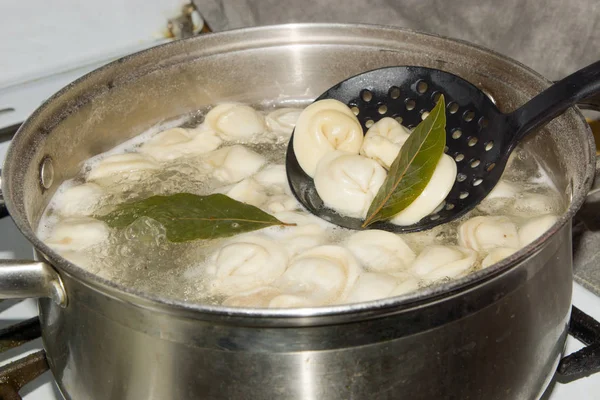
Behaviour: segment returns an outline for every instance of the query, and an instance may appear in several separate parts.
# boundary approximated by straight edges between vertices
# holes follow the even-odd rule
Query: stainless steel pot
[[[101,279],[66,261],[41,242],[34,233],[42,211],[60,182],[75,175],[84,159],[108,149],[159,122],[220,101],[235,100],[255,103],[264,99],[311,99],[333,84],[359,72],[383,66],[411,64],[443,69],[461,76],[491,93],[502,111],[511,111],[550,84],[543,77],[510,59],[466,43],[405,30],[368,26],[334,25],[288,25],[225,32],[172,43],[121,59],[71,84],[39,108],[21,128],[12,143],[4,166],[2,187],[8,208],[18,227],[37,249],[40,262],[2,261],[0,269],[0,296],[5,297],[38,297],[44,343],[51,368],[65,397],[69,399],[470,399],[535,399],[554,372],[563,348],[571,303],[572,267],[570,221],[593,181],[595,159],[593,141],[588,125],[576,109],[569,110],[524,145],[545,166],[569,207],[558,223],[540,239],[495,266],[450,283],[413,294],[367,303],[311,309],[267,310],[201,306],[164,299]]]

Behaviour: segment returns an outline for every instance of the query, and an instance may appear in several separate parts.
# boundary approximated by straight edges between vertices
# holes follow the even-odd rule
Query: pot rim
[[[20,231],[60,272],[105,295],[146,308],[194,316],[205,314],[228,319],[235,318],[264,318],[305,320],[306,317],[317,318],[352,314],[357,317],[365,313],[376,314],[409,310],[449,298],[479,286],[519,266],[522,261],[533,256],[546,244],[547,240],[569,222],[583,203],[592,184],[595,171],[595,147],[591,131],[588,125],[586,135],[590,161],[587,166],[582,188],[573,188],[573,197],[567,210],[547,232],[536,240],[495,265],[452,281],[399,296],[365,302],[321,307],[280,309],[258,308],[240,308],[206,305],[165,298],[133,288],[126,287],[100,277],[69,262],[42,242],[28,223],[26,215],[17,208],[10,193],[8,179],[2,179],[2,190],[8,210]],[[123,64],[168,46],[179,46],[181,42],[202,41],[208,36],[218,38],[236,37],[241,38],[247,35],[272,31],[287,32],[325,28],[343,32],[357,31],[400,32],[420,36],[424,36],[464,46],[500,59],[529,74],[547,87],[552,83],[537,72],[511,58],[489,49],[466,41],[414,30],[389,26],[370,24],[293,23],[237,29],[203,35],[160,45],[120,58],[81,77],[68,85],[46,100],[20,127],[8,150],[4,171],[9,176],[18,155],[15,150],[15,140],[21,137],[34,123],[41,113],[62,96],[80,86],[87,80],[118,64]],[[585,122],[583,115],[577,108],[572,107],[578,118]],[[282,40],[277,45],[293,44]]]

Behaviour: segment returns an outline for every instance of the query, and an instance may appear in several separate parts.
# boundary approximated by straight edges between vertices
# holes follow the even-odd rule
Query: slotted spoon
[[[319,96],[316,100],[335,99],[347,104],[355,113],[365,133],[371,125],[384,117],[392,117],[411,129],[422,120],[422,114],[431,110],[442,93],[446,100],[446,153],[455,159],[457,166],[456,180],[441,209],[412,225],[401,226],[379,221],[368,228],[399,232],[411,232],[424,230],[455,220],[470,211],[486,197],[498,182],[505,168],[509,156],[519,142],[527,135],[535,131],[577,103],[585,107],[587,101],[591,104],[597,104],[600,91],[600,60],[557,82],[512,113],[503,114],[485,93],[469,82],[453,74],[435,69],[411,66],[387,67],[363,73],[342,81]],[[326,207],[316,191],[313,179],[302,170],[294,153],[292,133],[286,156],[286,170],[290,187],[296,198],[312,213],[339,226],[360,230],[363,220],[344,216]]]

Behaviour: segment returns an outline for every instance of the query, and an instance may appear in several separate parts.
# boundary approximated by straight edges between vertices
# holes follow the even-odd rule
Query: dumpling
[[[283,193],[292,194],[289,185],[286,173],[285,165],[268,165],[263,169],[258,172],[253,178],[262,185],[271,189],[276,188],[278,193]]]
[[[466,273],[474,266],[477,260],[477,253],[470,249],[457,246],[453,246],[434,245],[425,248],[417,257],[412,265],[411,269],[414,274],[426,281],[433,282],[445,278],[455,278]]]
[[[358,218],[364,218],[372,201],[386,177],[386,171],[375,161],[359,155],[347,153],[339,150],[327,153],[320,161],[314,177],[314,181],[317,192],[325,204],[341,214]]]
[[[504,247],[519,248],[519,238],[517,230],[517,226],[510,218],[503,216],[480,216],[471,218],[460,225],[458,229],[458,242],[461,246],[472,249],[476,251],[486,251],[496,247]]]
[[[329,224],[323,220],[310,214],[296,211],[286,211],[282,212],[274,212],[273,216],[283,222],[297,224],[294,226],[289,226],[281,227],[277,226],[264,229],[264,233],[287,249],[290,257],[297,255],[308,249],[322,245],[326,242],[326,229]]]
[[[222,305],[232,307],[267,308],[273,298],[281,294],[281,291],[276,288],[267,286],[265,287],[261,287],[232,296],[223,301]]]
[[[172,160],[185,155],[196,154],[203,154],[217,149],[223,141],[212,131],[199,129],[195,130],[191,130],[180,128],[172,128],[159,133],[139,148],[139,152],[152,156],[154,159],[162,161]]]
[[[287,294],[280,294],[271,299],[268,305],[269,308],[298,308],[311,307],[318,306],[310,296],[297,295]]]
[[[87,176],[87,181],[95,181],[105,183],[113,183],[123,181],[139,181],[145,174],[159,169],[159,164],[150,157],[146,155],[137,153],[124,153],[110,156],[102,160],[94,167],[90,170]]]
[[[457,169],[455,161],[449,155],[443,154],[430,180],[421,194],[407,207],[390,220],[391,223],[402,226],[411,225],[420,221],[421,219],[430,214],[443,202],[453,186],[457,175]]]
[[[316,173],[318,163],[326,154],[337,149],[353,154],[358,154],[363,141],[363,133],[362,128],[358,120],[351,110],[344,103],[331,99],[327,99],[313,103],[304,109],[297,121],[293,139],[293,148],[299,164],[306,174],[314,178]]]
[[[251,178],[246,178],[229,189],[225,194],[229,197],[235,200],[258,207],[260,207],[267,201],[268,197],[264,192],[264,188],[253,179]]]
[[[267,124],[270,130],[282,138],[289,139],[293,131],[297,121],[303,109],[293,108],[281,108],[269,113],[266,117]]]
[[[91,215],[99,204],[101,199],[106,193],[102,187],[94,183],[85,183],[83,184],[69,187],[63,191],[59,191],[55,196],[53,200],[53,204],[56,211],[61,215],[66,217]]]
[[[381,273],[376,273],[366,272],[361,274],[360,274],[345,300],[348,303],[352,303],[370,301],[389,297],[392,292],[398,285],[398,280],[389,274]]]
[[[559,205],[556,196],[545,194],[529,192],[523,192],[518,194],[509,213],[516,216],[525,217],[531,217],[531,215],[551,214],[559,212]]]
[[[498,247],[490,250],[487,255],[482,262],[482,268],[486,268],[490,266],[515,253],[519,249],[504,247]]]
[[[78,251],[60,251],[60,256],[72,263],[80,267],[85,268],[88,272],[96,273],[101,267],[97,261],[92,257],[84,252]]]
[[[319,306],[342,302],[347,296],[353,286],[361,271],[360,267],[350,252],[341,246],[327,245],[310,249],[292,259],[286,271],[275,284],[286,295],[295,296],[294,303],[302,303],[306,306]],[[270,304],[277,304],[277,297]]]
[[[94,218],[86,217],[68,218],[61,221],[56,224],[48,237],[44,242],[50,247],[58,252],[75,251],[80,251],[103,242],[108,238],[110,231],[108,226],[103,222]]]
[[[410,131],[395,120],[395,119],[388,117],[384,117],[369,128],[365,136],[359,153],[376,161],[388,170],[400,151],[400,148],[409,137]]]
[[[520,246],[524,247],[537,239],[554,225],[558,219],[557,215],[548,214],[533,218],[529,220],[521,226],[518,232]]]
[[[213,287],[217,292],[227,295],[233,295],[241,292],[258,288],[269,284],[276,280],[285,270],[288,260],[287,252],[277,243],[265,237],[257,235],[240,235],[229,241],[212,256],[207,272],[214,277]]]
[[[378,230],[365,230],[353,234],[346,240],[345,245],[352,253],[365,269],[372,272],[406,270],[414,260],[416,255],[400,236],[386,231]]]
[[[515,200],[515,198],[522,189],[516,184],[502,180],[501,179],[486,197],[477,207],[480,210],[486,213],[491,214],[497,213],[511,205]]]
[[[388,294],[388,297],[400,296],[408,293],[413,292],[419,289],[419,283],[417,279],[411,275],[406,277],[403,277],[393,290]],[[398,281],[399,277],[395,274],[391,274],[396,277]]]
[[[289,195],[285,194],[270,196],[265,203],[263,207],[267,212],[272,213],[276,213],[286,211],[292,211],[300,207],[298,201],[293,197]]]
[[[215,107],[208,112],[205,118],[205,123],[214,131],[225,140],[247,140],[265,132],[266,126],[263,116],[251,107],[245,105],[234,103],[225,103]]]
[[[265,158],[241,145],[234,145],[219,149],[208,154],[204,161],[213,168],[213,175],[221,181],[229,183],[234,183],[252,175],[260,169],[266,162]]]

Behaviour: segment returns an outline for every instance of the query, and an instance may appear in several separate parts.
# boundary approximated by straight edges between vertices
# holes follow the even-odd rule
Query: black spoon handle
[[[564,112],[570,107],[578,104],[581,108],[600,109],[600,60],[557,82],[536,96],[524,105],[507,116],[511,132],[515,132],[512,142],[516,144],[529,133],[544,125]]]

